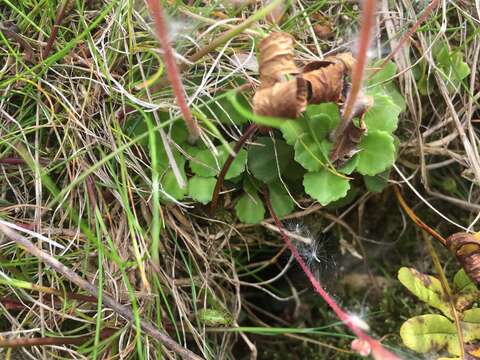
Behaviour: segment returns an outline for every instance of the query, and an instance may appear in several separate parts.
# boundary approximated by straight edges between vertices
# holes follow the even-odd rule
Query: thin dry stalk
[[[452,292],[437,254],[429,237],[424,230],[422,232],[422,236],[426,244],[431,257],[435,268],[440,280],[443,289],[448,298],[449,305],[453,315],[456,328],[457,332],[458,341],[460,350],[460,358],[465,360],[465,355],[464,340],[462,328],[460,319],[457,311],[455,305],[454,299],[452,295]]]
[[[73,283],[93,296],[97,297],[99,292],[98,288],[89,282],[85,280],[76,273],[53,257],[37,247],[27,239],[5,225],[0,224],[0,231],[12,241],[23,248]],[[141,328],[148,334],[161,343],[167,348],[185,359],[192,360],[201,360],[202,358],[177,343],[166,333],[156,328],[151,322],[140,319]],[[103,294],[102,299],[104,305],[111,308],[120,315],[134,324],[135,318],[133,311],[129,308],[117,302],[110,296]]]
[[[428,18],[431,13],[439,4],[439,0],[432,0],[430,3],[416,22],[401,38],[394,49],[388,54],[379,66],[369,75],[372,76],[378,72],[383,69],[386,64],[392,59],[396,56],[396,55],[410,39],[412,35],[416,32],[422,23]]]

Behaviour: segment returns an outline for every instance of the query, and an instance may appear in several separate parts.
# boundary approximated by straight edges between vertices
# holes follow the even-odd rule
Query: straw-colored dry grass
[[[139,110],[156,114],[154,124],[163,134],[157,146],[178,149],[171,136],[174,122],[180,117],[170,86],[164,80],[161,56],[146,7],[142,1],[69,1],[50,55],[40,60],[62,1],[43,0],[4,1],[0,5],[0,220],[30,230],[23,234],[42,249],[122,304],[130,306],[136,319],[149,319],[183,346],[208,359],[276,358],[354,358],[349,349],[350,336],[313,294],[279,238],[272,220],[257,226],[242,225],[234,218],[230,194],[224,195],[226,205],[213,215],[192,201],[155,205],[151,190],[159,185],[151,174],[151,155],[148,149],[148,132],[139,140],[129,129],[131,122],[141,117]],[[478,1],[442,1],[394,59],[400,71],[396,77],[407,106],[399,125],[400,152],[390,180],[402,185],[412,206],[434,227],[445,233],[478,228],[480,165],[478,138],[480,83],[478,78],[480,5]],[[345,307],[366,317],[376,335],[389,334],[387,341],[407,359],[398,337],[398,326],[405,317],[415,313],[416,303],[394,281],[400,263],[428,271],[431,266],[412,225],[404,218],[388,188],[381,195],[361,194],[348,206],[324,210],[309,199],[296,199],[301,207],[285,222],[301,251]],[[289,14],[277,25],[262,19],[193,63],[187,59],[259,10],[262,3],[237,4],[198,1],[167,6],[176,59],[181,65],[188,104],[194,114],[202,113],[226,91],[246,83],[257,84],[255,43],[267,32],[281,29],[295,36],[297,57],[306,61],[355,47],[359,10],[357,1],[294,2],[285,6]],[[1,358],[142,359],[175,358],[174,354],[97,301],[78,300],[71,294],[86,294],[67,279],[0,235],[0,342],[5,339],[91,335],[83,345],[62,344],[0,350]],[[375,59],[387,55],[429,2],[380,0],[371,57]],[[454,91],[432,54],[432,47],[443,42],[452,52],[459,51],[472,73]],[[236,141],[243,130],[228,113],[219,111],[210,119],[227,141]],[[206,324],[199,315],[205,308],[223,311],[231,321],[227,326]],[[333,25],[333,36],[324,40],[315,36],[316,14],[320,14]],[[204,122],[203,143],[212,148],[212,134]],[[443,256],[448,269],[457,267],[448,255]],[[419,84],[431,86],[431,93],[423,96]],[[79,219],[91,230],[91,237],[81,230]],[[101,329],[111,328],[113,332],[103,339]],[[52,289],[68,295],[51,296]],[[364,256],[362,262],[351,255]]]

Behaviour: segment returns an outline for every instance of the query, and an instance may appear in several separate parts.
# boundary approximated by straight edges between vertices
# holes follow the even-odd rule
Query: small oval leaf
[[[305,174],[303,183],[306,193],[317,200],[320,204],[324,206],[334,201],[344,197],[347,193],[350,187],[349,180],[339,176],[329,171],[325,168],[323,168],[318,172],[313,172]]]

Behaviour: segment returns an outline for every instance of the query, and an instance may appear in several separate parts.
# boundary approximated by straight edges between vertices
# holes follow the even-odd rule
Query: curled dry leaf
[[[256,114],[282,118],[296,118],[306,109],[307,99],[307,82],[301,77],[296,76],[300,72],[294,61],[294,53],[293,49],[294,41],[291,35],[281,32],[271,34],[262,41],[259,48],[260,51],[259,56],[260,88],[256,93],[253,99],[253,109]]]
[[[344,79],[345,75],[350,74],[355,61],[351,54],[347,53],[343,53],[333,57],[328,57],[322,61],[315,61],[306,65],[303,70],[303,78],[308,81],[310,92],[308,101],[313,104],[317,104],[325,102],[340,102],[344,88]]]
[[[480,234],[460,233],[456,233],[450,236],[446,240],[446,244],[448,248],[456,257],[469,277],[478,285],[480,285]]]
[[[355,125],[354,121],[349,122],[342,135],[335,144],[330,156],[332,162],[338,167],[343,166],[354,154],[358,152],[358,145],[367,131],[363,118],[367,110],[373,106],[373,98],[369,96],[360,96],[355,107],[353,117],[359,117],[359,126]]]
[[[299,70],[295,64],[294,59],[294,49],[293,51],[294,40],[292,36],[286,33],[279,32],[277,33],[272,33],[261,41],[259,48],[259,67],[261,88],[265,88],[273,86],[276,82],[285,81],[290,76],[294,76],[298,74]]]
[[[255,113],[261,115],[285,118],[297,118],[306,109],[307,101],[307,88],[306,81],[300,77],[294,79],[286,82],[279,82],[268,88],[264,88],[257,91],[253,99]]]
[[[321,39],[327,39],[332,37],[334,33],[333,30],[333,26],[330,20],[326,17],[319,13],[312,14],[312,18],[315,22],[314,26],[313,24],[313,29],[317,37]]]

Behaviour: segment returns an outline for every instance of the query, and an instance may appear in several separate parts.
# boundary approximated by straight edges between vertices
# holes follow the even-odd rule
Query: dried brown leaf
[[[333,29],[333,25],[329,18],[325,16],[320,13],[315,13],[312,15],[312,19],[314,22],[313,29],[317,37],[321,39],[327,39],[331,38],[334,34]]]
[[[322,61],[315,61],[306,65],[303,70],[303,78],[308,81],[311,92],[308,101],[309,103],[316,104],[326,102],[340,102],[344,88],[344,77],[351,72],[355,61],[351,54],[346,53],[344,54],[340,54],[334,57],[328,57]]]
[[[358,145],[367,131],[364,123],[363,118],[368,109],[373,106],[373,97],[361,95],[353,111],[353,118],[357,116],[360,120],[358,128],[351,120],[343,131],[339,139],[335,143],[331,153],[331,159],[337,166],[341,166],[357,152],[358,152]]]
[[[347,160],[351,158],[354,154],[358,152],[358,145],[363,137],[366,133],[367,129],[362,121],[360,124],[360,128],[356,126],[353,121],[350,121],[343,133],[341,137],[336,143],[336,145],[333,149],[330,156],[333,163],[338,167],[343,166]]]
[[[261,89],[257,91],[253,99],[253,109],[256,114],[282,118],[297,118],[306,109],[307,99],[307,88],[305,80],[300,77],[296,78],[286,82],[279,82],[270,87]]]
[[[292,76],[299,74],[299,70],[295,64],[294,59],[294,52],[293,50],[294,40],[292,36],[286,33],[278,32],[277,33],[273,33],[261,41],[259,48],[259,67],[261,88],[268,88],[278,82],[287,80],[289,75]]]
[[[446,244],[448,248],[456,257],[469,277],[478,285],[480,285],[480,236],[476,234],[466,233],[456,233],[446,238]]]

